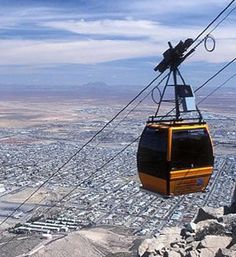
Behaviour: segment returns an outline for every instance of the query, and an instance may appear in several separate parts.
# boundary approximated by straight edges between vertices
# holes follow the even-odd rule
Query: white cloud
[[[163,25],[162,25],[157,22],[146,20],[111,20],[105,19],[107,20],[86,21],[82,20],[78,21],[60,21],[46,22],[40,25],[47,27],[60,30],[64,30],[79,34],[90,35],[101,35],[109,37],[112,36],[135,37],[147,37],[159,41],[166,41],[170,39],[170,34],[172,39],[181,39],[187,36],[195,36],[196,32],[200,31],[200,28],[194,27],[188,28],[187,26],[183,27],[175,28]]]
[[[77,19],[73,15],[71,20],[66,19],[71,16],[56,9],[54,10],[43,8],[33,9],[17,10],[7,16],[6,14],[0,22],[0,27],[11,27],[23,29],[25,27],[18,24],[26,22],[31,24],[30,30],[33,30],[36,24],[39,31],[43,33],[46,28],[52,30],[58,37],[64,37],[62,31],[66,31],[85,36],[91,40],[85,40],[71,41],[68,39],[56,41],[51,40],[28,40],[24,39],[20,40],[13,39],[5,40],[0,40],[0,65],[33,65],[75,63],[84,64],[93,64],[117,60],[145,57],[154,57],[155,61],[166,49],[168,40],[175,44],[180,40],[184,40],[189,37],[195,38],[198,33],[202,31],[202,27],[186,25],[174,26],[169,26],[156,21],[141,19],[113,19],[85,20]],[[203,51],[199,51],[189,60],[194,61],[223,62],[230,59],[232,55],[236,55],[235,42],[236,44],[235,24],[230,24],[226,22],[213,33],[217,40],[217,50],[211,54],[207,54]],[[167,6],[171,4],[171,10],[177,13],[179,8],[190,8],[194,13],[194,8],[203,7],[206,2],[202,0],[198,1],[185,1],[161,0],[153,7],[155,1],[150,0],[146,1],[132,1],[127,4],[127,9],[133,5],[135,5],[134,11],[143,8],[158,8],[165,13]],[[219,4],[215,1],[211,0],[211,3],[222,5],[224,1]],[[98,34],[101,39],[98,39]],[[127,40],[120,40],[124,38]]]
[[[216,43],[216,50],[210,53],[206,52],[206,51],[202,46],[201,48],[197,50],[196,54],[192,56],[192,61],[203,61],[211,63],[216,63],[227,62],[231,60],[235,57],[236,57],[236,47],[235,49],[236,40],[234,39],[228,39],[224,40],[218,40]]]
[[[165,43],[155,43],[148,41],[115,40],[100,40],[66,41],[57,42],[53,41],[49,41],[5,40],[0,40],[0,65],[32,65],[55,64],[95,64],[99,63],[132,58],[149,57],[153,57],[156,61],[160,60],[160,56],[167,47]],[[189,61],[225,62],[231,60],[232,56],[236,56],[235,39],[229,39],[227,40],[221,40],[218,42],[216,50],[212,53],[207,53],[203,48],[199,48],[196,53]]]
[[[116,40],[117,41],[107,40],[93,40],[70,42],[53,42],[16,40],[0,40],[0,65],[20,65],[18,64],[26,65],[51,64],[55,63],[59,64],[68,63],[91,64],[124,59],[159,55],[164,47],[153,43]]]
[[[175,27],[171,26],[163,25],[157,22],[146,20],[132,20],[106,20],[86,21],[82,20],[78,21],[56,21],[43,23],[42,26],[49,27],[55,29],[69,31],[75,33],[89,36],[98,35],[102,35],[108,37],[114,36],[118,36],[130,38],[135,37],[145,37],[155,41],[162,42],[166,42],[170,40],[178,40],[185,39],[189,37],[195,38],[198,33],[202,31],[202,27],[190,26],[183,26]],[[235,34],[231,33],[235,30],[234,24],[230,25],[224,26],[223,30],[217,32],[217,30],[213,33],[219,38],[223,38],[234,37],[236,38]]]

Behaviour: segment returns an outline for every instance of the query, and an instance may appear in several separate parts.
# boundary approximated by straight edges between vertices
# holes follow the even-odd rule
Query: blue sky
[[[19,85],[49,85],[53,86],[74,85],[97,81],[103,81],[111,85],[144,85],[155,76],[153,68],[161,59],[161,54],[166,50],[168,41],[176,43],[189,37],[194,37],[231,1],[221,0],[187,0],[119,0],[115,1],[93,0],[64,1],[54,0],[30,0],[0,0],[0,71],[1,85],[15,84]],[[228,18],[213,34],[216,39],[216,50],[212,53],[207,53],[201,45],[196,52],[181,68],[188,82],[198,84],[211,75],[226,62],[236,55],[236,9]],[[226,78],[236,70],[235,64],[221,76],[220,80]]]

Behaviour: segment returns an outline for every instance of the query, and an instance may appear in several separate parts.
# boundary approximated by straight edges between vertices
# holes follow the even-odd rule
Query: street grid
[[[41,201],[27,204],[28,208],[18,210],[12,220],[16,223],[26,224],[25,222],[36,215],[45,214],[36,222],[55,223],[60,222],[66,226],[73,221],[77,229],[84,227],[98,225],[117,225],[126,226],[133,229],[136,235],[152,235],[158,233],[163,227],[183,225],[191,220],[199,207],[206,206],[218,207],[230,204],[236,176],[235,163],[236,156],[227,150],[236,146],[236,137],[233,119],[222,115],[205,113],[205,117],[208,121],[211,129],[214,144],[218,144],[215,148],[215,165],[212,177],[205,193],[198,193],[168,198],[142,189],[137,174],[136,161],[137,143],[135,143],[113,161],[101,170],[95,171],[141,133],[144,126],[140,121],[139,115],[125,120],[113,133],[109,133],[109,127],[101,136],[85,149],[75,158],[56,176],[51,179],[44,189],[49,193]],[[80,109],[80,113],[92,115],[94,119],[86,122],[76,121],[67,123],[55,122],[24,128],[0,129],[0,180],[5,189],[0,198],[0,207],[6,215],[12,211],[13,205],[6,197],[28,188],[36,188],[64,162],[106,122],[107,113],[115,111],[111,109],[102,109],[92,108]],[[60,202],[64,192],[59,192],[63,188],[66,192],[78,185],[78,189],[67,198]],[[49,210],[59,200],[59,204],[53,209],[53,214]],[[86,180],[91,172],[95,172],[93,177]],[[47,198],[50,194],[55,196]],[[218,147],[222,148],[218,152]],[[4,206],[9,203],[9,207]]]

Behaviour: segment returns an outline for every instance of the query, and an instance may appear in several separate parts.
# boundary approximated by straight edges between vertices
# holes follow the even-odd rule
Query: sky
[[[187,0],[102,0],[13,0],[0,0],[0,85],[24,85],[47,85],[55,87],[71,85],[79,85],[99,81],[112,85],[145,85],[157,75],[152,69],[162,60],[162,54],[168,47],[167,41],[171,41],[173,45],[190,37],[195,38],[218,13],[231,1],[227,0]],[[212,34],[216,41],[216,49],[211,53],[207,52],[202,44],[196,51],[185,63],[181,65],[181,70],[187,81],[196,85],[213,74],[236,55],[236,9],[229,16]],[[234,73],[236,68],[234,63],[215,83],[225,79]],[[230,10],[236,7],[236,2]],[[212,42],[208,42],[209,48]]]

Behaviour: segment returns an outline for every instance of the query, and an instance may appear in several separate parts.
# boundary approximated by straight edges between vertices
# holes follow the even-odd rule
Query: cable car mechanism
[[[144,189],[154,191],[166,195],[177,195],[204,191],[208,183],[213,170],[214,160],[212,142],[209,133],[208,126],[202,117],[201,113],[196,104],[193,90],[190,85],[186,85],[178,67],[188,55],[184,53],[192,43],[193,39],[188,39],[184,42],[180,41],[178,45],[173,48],[169,42],[169,49],[163,54],[164,58],[157,66],[154,70],[156,71],[163,72],[168,69],[170,70],[164,87],[160,95],[160,100],[156,112],[154,116],[150,116],[140,138],[137,156],[137,161],[139,177]],[[158,115],[162,102],[174,103],[175,114],[168,113],[167,115]],[[164,98],[168,86],[174,88],[174,97],[169,100]],[[169,83],[172,76],[173,78],[173,84]],[[179,78],[182,83],[177,83]]]

